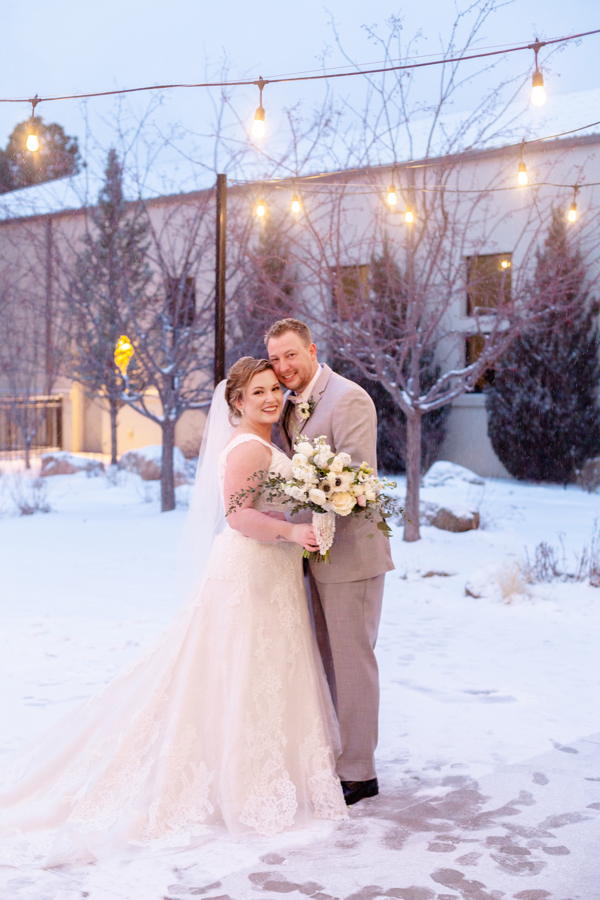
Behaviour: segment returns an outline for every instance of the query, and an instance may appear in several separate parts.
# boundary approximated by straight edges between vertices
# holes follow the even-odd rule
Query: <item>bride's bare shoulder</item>
[[[243,469],[247,468],[255,471],[257,465],[264,468],[268,466],[271,460],[273,447],[257,436],[249,433],[244,433],[233,436],[225,448],[227,469]]]

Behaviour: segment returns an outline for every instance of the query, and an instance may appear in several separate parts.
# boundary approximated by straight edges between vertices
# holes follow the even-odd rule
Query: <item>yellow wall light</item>
[[[121,335],[117,342],[114,353],[114,360],[124,378],[126,375],[129,363],[135,352],[132,343],[126,335]]]

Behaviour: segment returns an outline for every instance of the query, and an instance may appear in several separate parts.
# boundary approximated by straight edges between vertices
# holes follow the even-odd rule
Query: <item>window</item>
[[[166,286],[168,311],[173,328],[190,328],[194,321],[196,304],[195,279],[189,276],[184,278],[168,277]]]
[[[470,335],[466,340],[466,364],[470,365],[476,362],[481,355],[485,341],[485,337],[480,334]],[[481,376],[476,385],[474,393],[482,393],[487,385],[493,385],[494,381],[495,373],[493,369],[488,369]]]
[[[338,267],[331,270],[333,286],[333,305],[340,318],[347,318],[351,316],[353,309],[365,298],[368,288],[369,265],[352,265]]]
[[[512,254],[488,254],[474,256],[467,259],[467,315],[493,315],[500,304],[501,299],[510,300],[512,283]]]

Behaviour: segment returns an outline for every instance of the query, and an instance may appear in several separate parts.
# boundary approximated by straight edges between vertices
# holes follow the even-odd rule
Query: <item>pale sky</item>
[[[0,91],[2,98],[99,90],[178,81],[198,81],[215,75],[221,56],[226,53],[232,77],[269,76],[319,69],[321,53],[330,46],[330,65],[344,63],[334,44],[330,20],[335,19],[350,55],[362,65],[379,61],[381,55],[360,26],[376,24],[383,29],[390,14],[403,14],[407,37],[421,28],[424,34],[418,53],[436,53],[454,15],[454,4],[448,0],[422,0],[402,8],[389,0],[341,0],[289,2],[262,0],[258,3],[207,0],[103,0],[100,4],[75,0],[30,0],[26,3],[4,4]],[[480,46],[531,41],[536,34],[547,38],[600,27],[600,7],[597,0],[516,0],[503,6],[484,26]],[[570,46],[551,60],[546,77],[547,92],[562,93],[600,86],[600,34],[583,39],[578,46]],[[168,92],[161,113],[163,127],[181,122],[202,132],[203,120],[210,115],[209,100],[193,91]],[[59,122],[84,145],[85,127],[81,103],[62,101],[38,107],[45,120]],[[318,89],[302,84],[267,87],[265,100],[270,116],[299,101],[312,102]],[[112,108],[104,100],[90,101],[87,109],[94,132],[104,145],[110,143],[110,129],[104,120]],[[0,144],[4,144],[14,125],[29,115],[28,104],[0,104]],[[511,54],[509,69],[524,73],[531,62],[528,54]],[[434,87],[432,69],[416,75],[423,97]],[[235,88],[251,119],[258,99],[253,90],[246,98]],[[336,89],[352,98],[354,79],[337,80]],[[478,86],[473,84],[463,97],[467,105],[477,98]],[[131,101],[141,110],[148,100],[140,98]],[[600,118],[597,110],[590,110],[591,118]]]

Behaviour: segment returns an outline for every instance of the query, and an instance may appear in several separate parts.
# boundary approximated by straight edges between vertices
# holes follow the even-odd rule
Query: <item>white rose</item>
[[[346,491],[342,492],[335,492],[331,497],[331,507],[335,513],[341,516],[346,516],[350,514],[356,504],[356,499],[352,494]]]
[[[296,445],[295,449],[297,454],[301,454],[307,459],[311,459],[314,454],[314,450],[312,446],[307,440]]]
[[[340,452],[337,457],[341,462],[343,467],[351,465],[351,457],[348,453]]]
[[[370,485],[365,485],[364,494],[367,501],[372,502],[376,500],[377,495],[375,489]]]
[[[314,460],[317,466],[321,468],[327,468],[329,459],[332,457],[332,452],[330,448],[326,446],[319,448],[319,449],[315,456]]]
[[[321,490],[317,488],[313,488],[309,490],[309,497],[310,501],[322,507],[324,507],[327,501],[327,497],[325,493]]]
[[[285,488],[285,493],[297,500],[304,501],[306,500],[306,489],[295,485]]]
[[[329,467],[330,471],[334,473],[338,473],[342,472],[343,468],[343,463],[339,456],[335,456],[332,461]]]
[[[307,462],[307,457],[304,455],[297,452],[292,456],[292,462],[293,466],[305,466]]]

